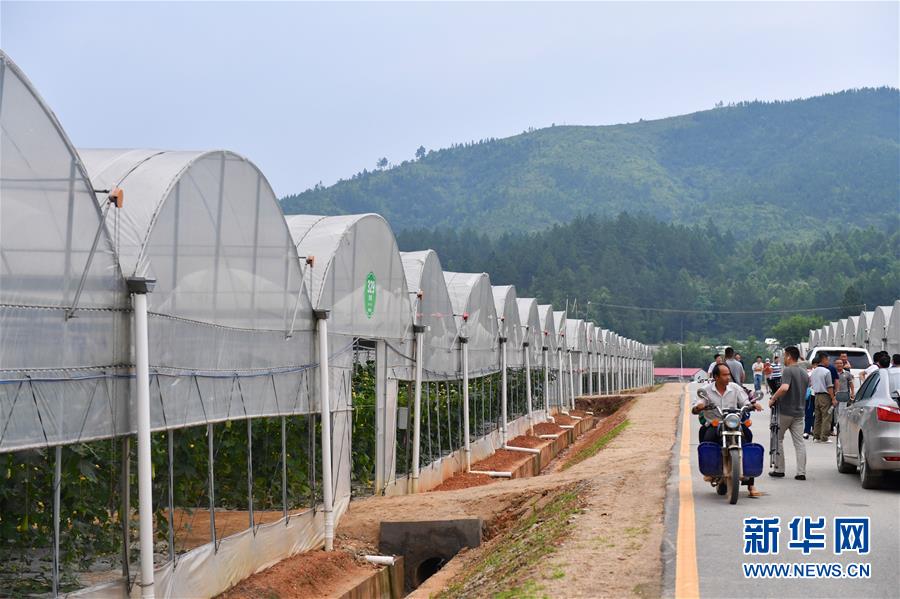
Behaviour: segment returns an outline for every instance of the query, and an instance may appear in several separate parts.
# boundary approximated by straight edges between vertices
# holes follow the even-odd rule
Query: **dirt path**
[[[542,593],[560,597],[658,597],[661,593],[662,567],[660,548],[663,536],[663,509],[670,454],[675,438],[678,409],[681,393],[679,384],[668,384],[658,391],[637,397],[628,414],[629,426],[598,454],[571,468],[566,473],[583,477],[589,485],[582,499],[585,504],[584,512],[575,516],[572,533],[550,557],[540,577],[549,577],[555,583],[546,585]]]
[[[378,524],[384,520],[412,520],[469,517],[477,516],[489,523],[488,537],[492,537],[490,525],[500,531],[506,524],[503,514],[515,513],[519,506],[547,490],[582,481],[587,483],[582,499],[587,509],[575,517],[571,533],[535,571],[521,573],[521,581],[534,580],[542,595],[565,597],[582,596],[599,597],[660,596],[662,571],[660,548],[663,535],[663,507],[670,452],[674,441],[680,393],[678,384],[670,384],[655,392],[636,396],[628,413],[629,425],[599,453],[568,469],[537,477],[511,480],[479,487],[398,497],[375,497],[353,503],[338,527],[338,536],[377,544]],[[466,563],[471,563],[486,546],[466,553],[460,564],[449,563],[450,568],[465,576]],[[448,578],[439,574],[436,578],[442,581]]]

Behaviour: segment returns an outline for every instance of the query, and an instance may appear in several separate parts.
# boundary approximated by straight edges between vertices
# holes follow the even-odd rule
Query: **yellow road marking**
[[[696,551],[695,512],[692,489],[692,475],[690,463],[690,447],[691,421],[689,388],[687,384],[684,391],[684,402],[679,464],[679,511],[676,550],[675,595],[677,599],[699,598],[699,580]]]

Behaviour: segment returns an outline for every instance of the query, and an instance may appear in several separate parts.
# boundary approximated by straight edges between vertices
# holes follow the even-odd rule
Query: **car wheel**
[[[836,457],[837,469],[840,473],[849,474],[856,472],[856,467],[851,464],[847,463],[844,459],[843,449],[840,435],[840,431],[838,428],[836,438]]]
[[[865,450],[866,448],[864,439],[860,439],[859,450],[859,471],[861,486],[865,489],[874,489],[880,487],[880,476],[873,471],[868,463],[868,459]]]

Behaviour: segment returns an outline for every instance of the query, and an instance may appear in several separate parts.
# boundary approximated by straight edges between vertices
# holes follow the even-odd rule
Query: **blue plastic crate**
[[[762,445],[755,443],[748,443],[743,445],[743,475],[747,477],[756,477],[762,475],[764,464],[764,449]]]
[[[701,442],[698,447],[698,460],[701,473],[710,476],[722,475],[722,458],[721,447],[718,443],[710,442]]]

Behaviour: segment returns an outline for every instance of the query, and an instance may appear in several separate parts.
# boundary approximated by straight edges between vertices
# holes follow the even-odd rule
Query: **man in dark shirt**
[[[790,430],[797,461],[797,473],[794,479],[805,480],[806,458],[806,451],[803,437],[806,389],[809,385],[809,379],[805,370],[797,365],[800,355],[798,348],[793,345],[784,349],[784,368],[782,372],[781,384],[769,401],[770,408],[778,410],[778,445],[775,458],[775,469],[768,474],[773,477],[780,478],[785,476],[785,466],[783,440],[786,431]]]

